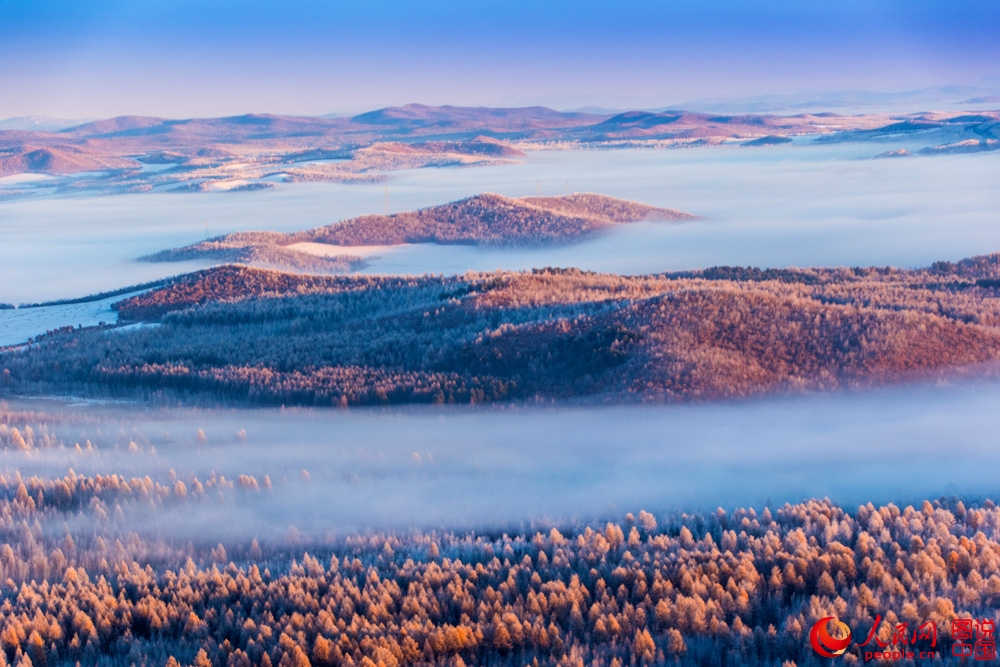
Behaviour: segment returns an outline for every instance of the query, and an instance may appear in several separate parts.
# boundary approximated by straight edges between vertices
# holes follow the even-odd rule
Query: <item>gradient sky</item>
[[[278,113],[345,113],[409,102],[512,106],[538,104],[556,107],[662,107],[692,99],[825,90],[903,90],[948,84],[1000,85],[1000,3],[996,0],[763,0],[628,2],[577,0],[502,2],[492,0],[401,2],[383,0],[200,2],[188,0],[0,0],[0,42],[4,56],[0,74],[0,117],[35,114],[68,117],[96,117],[130,113],[184,117],[263,111]]]

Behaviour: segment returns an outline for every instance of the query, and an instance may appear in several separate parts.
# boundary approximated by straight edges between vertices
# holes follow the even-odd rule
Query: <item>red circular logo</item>
[[[823,657],[832,658],[842,655],[851,641],[851,632],[849,626],[832,616],[828,616],[817,621],[812,627],[810,633],[810,642],[815,652]],[[838,638],[831,635],[827,627],[831,621],[834,625],[836,633],[844,636]]]

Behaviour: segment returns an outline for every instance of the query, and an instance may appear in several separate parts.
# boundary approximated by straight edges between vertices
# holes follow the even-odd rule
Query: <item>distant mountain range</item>
[[[348,182],[377,180],[394,169],[497,163],[518,158],[525,150],[585,145],[602,148],[637,146],[661,147],[732,143],[766,147],[800,135],[822,135],[836,139],[869,140],[886,134],[949,127],[948,143],[970,139],[996,140],[1000,112],[990,111],[903,114],[874,114],[798,113],[794,115],[698,112],[681,109],[654,111],[631,110],[613,114],[558,111],[543,107],[492,108],[411,104],[374,110],[351,117],[315,117],[263,114],[251,114],[214,118],[169,119],[145,116],[122,116],[53,129],[0,129],[0,177],[27,172],[62,174],[102,171],[112,173],[103,179],[66,183],[63,188],[100,188],[110,192],[243,190],[270,187],[280,181],[321,180]]]
[[[521,131],[590,125],[601,120],[602,115],[573,112],[563,112],[540,106],[508,108],[445,106],[430,106],[419,104],[409,104],[401,107],[388,107],[354,116],[351,120],[356,123],[413,129],[438,128],[452,130],[460,128],[515,132]]]

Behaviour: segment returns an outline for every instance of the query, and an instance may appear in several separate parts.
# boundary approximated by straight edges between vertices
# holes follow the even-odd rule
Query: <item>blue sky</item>
[[[947,84],[1000,85],[1000,3],[993,0],[881,0],[826,2],[760,0],[645,2],[624,3],[554,0],[547,2],[447,1],[241,2],[0,0],[0,38],[5,56],[0,73],[0,117],[27,114],[91,117],[130,113],[175,116],[212,115],[258,111],[281,113],[349,112],[407,102],[501,105],[660,107],[698,98],[828,90],[902,90]]]

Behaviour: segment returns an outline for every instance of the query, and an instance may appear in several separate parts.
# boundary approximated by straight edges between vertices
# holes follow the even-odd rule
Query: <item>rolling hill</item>
[[[18,144],[6,148],[0,147],[0,177],[24,173],[37,173],[60,174],[114,169],[139,168],[139,163],[134,160],[82,149],[75,146],[60,144],[48,146],[37,146]]]
[[[117,303],[123,322],[146,322],[158,325],[109,334],[100,329],[56,333],[0,357],[0,392],[170,395],[196,401],[342,405],[421,402],[548,401],[567,399],[668,401],[736,398],[769,394],[863,387],[916,379],[996,372],[1000,351],[1000,257],[993,255],[921,269],[756,269],[720,266],[702,271],[630,277],[553,269],[440,277],[305,276],[228,265],[182,276],[167,285]]]
[[[677,221],[694,219],[692,215],[678,211],[654,207],[595,194],[575,194],[558,197],[536,197],[514,198],[488,193],[441,205],[404,213],[363,216],[293,235],[293,241],[309,241],[343,245],[388,245],[419,242],[496,244],[557,242],[574,240],[610,226],[643,220]]]
[[[379,246],[421,242],[501,245],[553,243],[577,240],[611,226],[644,220],[669,221],[691,220],[696,217],[679,211],[654,207],[596,194],[575,194],[563,196],[514,198],[487,193],[438,206],[398,214],[361,216],[315,229],[289,234],[266,232],[240,232],[210,239],[190,246],[162,251],[145,258],[150,261],[174,261],[198,259],[252,263],[253,254],[302,253],[299,243],[317,243],[338,246]]]

